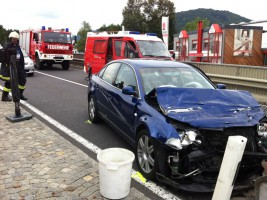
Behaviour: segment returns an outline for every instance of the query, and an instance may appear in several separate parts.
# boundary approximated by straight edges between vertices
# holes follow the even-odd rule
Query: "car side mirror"
[[[126,95],[132,95],[136,96],[137,94],[137,92],[133,89],[134,88],[130,86],[126,86],[122,88],[122,93]]]
[[[226,85],[224,84],[217,84],[217,89],[226,89]]]

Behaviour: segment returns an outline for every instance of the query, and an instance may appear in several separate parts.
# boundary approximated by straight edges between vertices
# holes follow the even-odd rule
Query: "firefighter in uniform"
[[[15,48],[20,55],[20,57],[17,63],[16,68],[17,66],[18,82],[18,86],[20,93],[20,99],[23,100],[27,100],[27,99],[23,94],[24,88],[25,90],[26,78],[26,74],[24,66],[24,57],[18,43],[19,38],[19,34],[18,33],[14,31],[9,34],[10,41],[11,42],[7,44],[5,48],[6,52],[8,52],[8,49]],[[9,59],[8,57],[7,62],[3,63],[2,62],[0,77],[3,81],[5,81],[3,90],[2,95],[2,101],[12,101],[12,100],[9,96],[9,92],[11,91],[10,74],[10,66]]]

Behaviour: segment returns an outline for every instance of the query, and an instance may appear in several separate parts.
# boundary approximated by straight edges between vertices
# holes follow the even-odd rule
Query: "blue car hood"
[[[156,90],[157,99],[161,109],[165,115],[181,122],[187,123],[194,127],[201,128],[225,128],[230,127],[253,126],[258,124],[259,120],[263,118],[265,114],[258,103],[252,95],[248,91],[226,90],[208,89],[182,88],[158,87]]]

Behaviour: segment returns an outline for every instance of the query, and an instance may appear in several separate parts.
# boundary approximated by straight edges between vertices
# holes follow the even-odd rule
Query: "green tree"
[[[0,25],[0,44],[3,46],[5,46],[9,39],[8,38],[9,34],[13,31],[17,31],[15,32],[19,33],[19,30],[15,29],[7,29],[6,31],[5,27],[4,29],[2,25]]]
[[[122,25],[124,26],[125,30],[127,30],[144,32],[147,30],[145,30],[147,26],[145,17],[141,10],[142,10],[144,2],[144,0],[128,0],[127,4],[124,8],[122,13],[123,17]]]
[[[120,31],[122,28],[122,26],[118,24],[117,25],[113,24],[107,26],[104,24],[103,26],[96,30],[100,32],[102,31],[113,32]]]
[[[196,17],[198,18],[194,18],[196,19],[190,22],[187,22],[185,26],[184,25],[183,30],[190,31],[194,31],[198,29],[198,22],[201,20],[202,20],[203,24],[203,28],[211,26],[210,25],[210,21],[206,18],[204,19],[200,19],[200,17]]]
[[[144,2],[144,11],[149,32],[154,32],[161,37],[162,37],[161,25],[161,21],[163,16],[168,16],[169,18],[169,47],[172,48],[173,44],[173,39],[172,37],[175,32],[175,8],[174,3],[169,0],[148,0]]]
[[[5,30],[1,24],[0,27],[0,43],[3,47],[4,46],[7,40],[7,33],[6,28]]]
[[[203,19],[207,18],[210,22],[210,25],[213,24],[225,25],[233,23],[237,24],[241,22],[249,22],[253,20],[254,19],[249,19],[225,10],[217,10],[200,8],[198,9],[185,11],[179,12],[176,13],[176,33],[179,34],[181,30],[183,30],[187,22],[190,22],[195,20],[195,18],[200,17],[198,18]]]
[[[91,27],[88,22],[83,21],[82,24],[82,26],[79,30],[77,34],[79,39],[77,42],[76,47],[79,52],[84,52],[85,48],[86,40],[87,36],[87,32],[88,32],[92,31]]]
[[[169,36],[172,36],[175,32],[175,10],[174,3],[169,0],[129,0],[126,6],[123,10],[123,20],[122,24],[126,30],[133,30],[143,32],[152,32],[157,33],[158,37],[162,37],[161,26],[161,21],[163,16],[169,16]],[[173,42],[172,37],[170,37],[169,41],[169,45],[171,48]]]

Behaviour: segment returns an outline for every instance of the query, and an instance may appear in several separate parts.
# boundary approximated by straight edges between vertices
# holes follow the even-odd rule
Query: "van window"
[[[116,56],[121,57],[121,51],[122,45],[122,41],[117,41],[119,40],[115,41],[115,50]]]
[[[170,54],[166,48],[165,44],[162,42],[156,41],[152,41],[138,40],[136,41],[140,49],[141,53],[143,56],[162,57],[170,57]]]
[[[42,34],[40,33],[38,33],[38,41],[41,42],[42,42],[43,38],[42,39]]]
[[[126,44],[124,48],[124,57],[127,58],[135,58],[135,53],[133,49],[129,43],[127,41]]]
[[[107,41],[105,40],[96,40],[94,44],[94,48],[93,52],[96,54],[104,54],[106,51]]]
[[[130,40],[126,42],[130,42],[129,43],[136,52],[137,48],[134,42]]]

